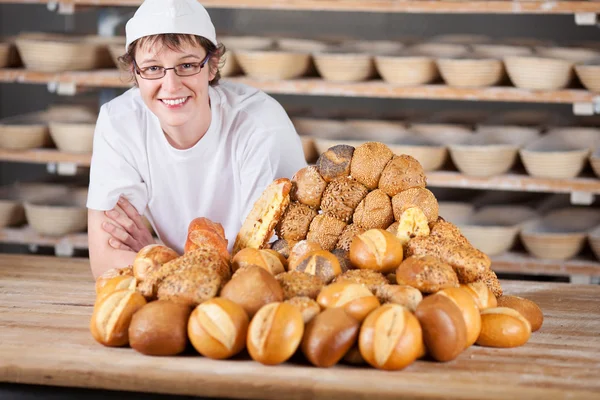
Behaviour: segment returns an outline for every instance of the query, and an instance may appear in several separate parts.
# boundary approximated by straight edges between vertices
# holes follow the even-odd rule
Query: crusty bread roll
[[[277,225],[275,230],[279,238],[292,241],[298,241],[306,239],[310,224],[314,218],[318,213],[316,210],[298,202],[291,202]]]
[[[365,186],[350,177],[340,177],[330,182],[327,186],[323,195],[321,203],[321,210],[326,214],[346,223],[350,222],[356,208],[369,192]]]
[[[360,284],[347,282],[338,282],[326,286],[322,289],[317,298],[318,304],[325,309],[330,308],[342,308],[350,316],[360,322],[364,320],[370,312],[379,307],[380,303],[376,296],[366,287]]]
[[[246,266],[258,266],[264,269],[273,275],[276,275],[285,271],[284,264],[278,253],[268,249],[264,249],[244,248],[232,258],[232,271],[234,272]]]
[[[471,295],[464,288],[457,287],[440,290],[436,295],[446,296],[456,303],[463,315],[467,330],[467,336],[465,345],[465,349],[475,343],[481,331],[481,319],[479,307]]]
[[[172,249],[166,246],[158,244],[151,244],[142,248],[137,254],[134,260],[133,269],[134,276],[140,281],[144,281],[150,272],[156,270],[165,263],[179,257],[179,254]]]
[[[343,273],[353,268],[350,261],[349,255],[349,251],[348,251],[341,249],[334,249],[334,250],[330,252],[338,259],[342,273]]]
[[[316,299],[320,291],[325,284],[319,277],[301,272],[295,271],[290,271],[280,274],[275,277],[281,286],[283,291],[284,299],[288,300],[294,297],[308,297],[312,299]]]
[[[307,240],[318,243],[324,250],[330,251],[334,249],[342,232],[346,226],[346,223],[328,215],[320,214],[315,217],[311,223],[307,236]]]
[[[308,206],[317,210],[320,206],[322,195],[327,185],[327,183],[320,174],[318,168],[315,166],[307,166],[296,172],[292,179],[292,188],[290,194],[292,200]]]
[[[459,283],[458,278],[452,267],[436,257],[427,255],[423,256],[411,256],[404,260],[396,270],[396,283],[411,286],[426,294],[434,293],[446,288],[458,287]]]
[[[385,167],[381,175],[378,186],[381,190],[391,197],[405,190],[416,187],[426,187],[426,175],[420,163],[414,158],[408,155],[403,154],[393,158]]]
[[[298,242],[292,241],[288,241],[284,239],[279,239],[277,240],[271,244],[271,249],[277,252],[282,255],[285,259],[289,259],[291,248]]]
[[[167,276],[160,284],[157,291],[157,296],[159,300],[168,300],[193,307],[217,296],[220,289],[225,283],[216,271],[200,266],[196,266],[180,270],[175,274]]]
[[[412,238],[420,236],[428,236],[430,233],[430,229],[427,218],[423,211],[418,207],[409,207],[404,210],[399,219],[395,235],[401,242],[404,247]]]
[[[389,284],[387,280],[381,273],[371,270],[354,269],[346,272],[335,278],[333,282],[348,282],[361,284],[367,287],[371,292],[376,293],[378,287]]]
[[[311,252],[318,251],[323,249],[319,243],[312,241],[307,240],[303,240],[296,243],[290,250],[290,254],[288,260],[288,270],[295,270],[300,260],[307,254]]]
[[[481,315],[481,333],[477,340],[477,344],[481,346],[507,348],[520,346],[524,344],[529,340],[532,330],[529,321],[519,312],[513,308],[503,307],[483,309]]]
[[[264,305],[273,302],[279,302],[283,301],[283,291],[280,285],[274,276],[261,267],[255,266],[247,266],[238,270],[227,284],[221,290],[220,297],[228,299],[239,305],[243,308],[250,318]]]
[[[129,343],[129,337],[128,332],[132,317],[135,313],[146,304],[145,298],[140,294],[133,290],[123,289],[111,293],[95,306],[90,322],[90,330],[95,340],[106,346],[115,347],[124,346]]]
[[[412,286],[393,284],[379,286],[376,291],[376,295],[382,304],[389,303],[398,304],[405,307],[414,313],[418,304],[422,301],[423,297],[420,291]]]
[[[366,230],[371,229],[387,229],[394,221],[394,216],[390,197],[380,189],[376,189],[367,194],[365,198],[358,204],[353,215],[353,223]]]
[[[392,197],[392,206],[395,220],[399,221],[401,216],[406,209],[412,207],[418,207],[423,211],[427,218],[429,223],[434,223],[438,220],[439,206],[437,200],[431,191],[425,188],[412,188],[401,192]]]
[[[131,266],[121,268],[114,268],[106,271],[100,276],[96,280],[95,286],[96,294],[98,294],[109,281],[113,278],[119,276],[134,276],[133,271],[133,267]]]
[[[95,303],[100,303],[102,300],[115,291],[124,289],[135,290],[137,285],[137,281],[135,277],[131,276],[121,275],[123,276],[116,276],[108,280],[104,286],[100,290],[97,294],[96,298]]]
[[[489,266],[484,272],[482,277],[480,280],[484,282],[496,297],[498,298],[503,295],[503,290],[497,276],[493,270]]]
[[[470,244],[464,235],[463,236],[458,227],[451,223],[442,219],[440,216],[433,224],[431,228],[430,235],[435,238],[446,239],[450,240],[455,243],[462,245],[470,245]]]
[[[129,329],[129,341],[131,347],[142,354],[158,356],[167,356],[179,354],[185,350],[188,341],[187,330],[188,320],[192,309],[188,305],[160,300],[151,302],[145,305],[133,315]]]
[[[352,242],[350,248],[349,255],[352,265],[361,269],[369,269],[384,273],[390,272],[397,268],[403,260],[403,246],[399,239],[387,231],[380,229],[371,229],[356,237]]]
[[[352,146],[340,144],[342,145],[337,145],[330,148],[320,156],[316,163],[318,171],[326,182],[330,182],[337,178],[349,176],[351,163],[355,149]]]
[[[399,225],[399,221],[397,221],[388,226],[385,230],[395,235],[397,234],[397,232]]]
[[[350,169],[350,175],[365,186],[370,190],[377,189],[381,175],[386,165],[393,158],[393,153],[385,144],[377,142],[368,142],[358,146],[354,152]]]
[[[528,299],[516,296],[503,295],[497,299],[497,307],[506,307],[514,309],[517,311],[527,319],[531,325],[531,331],[534,332],[540,329],[543,323],[543,313],[539,306],[534,302]]]
[[[336,249],[341,249],[347,251],[349,251],[352,240],[357,236],[365,232],[367,230],[353,223],[346,226],[342,232],[340,236],[336,245]]]
[[[305,296],[298,297],[294,297],[285,301],[285,302],[294,306],[301,312],[305,325],[312,320],[316,316],[321,312],[321,308],[315,300]]]
[[[307,254],[300,260],[294,270],[316,276],[322,279],[325,283],[329,283],[338,275],[342,273],[341,267],[337,258],[333,254],[328,251],[320,250],[321,251],[311,252]]]
[[[232,255],[234,255],[243,248],[249,247],[258,249],[266,247],[273,235],[275,227],[280,220],[290,201],[290,192],[292,185],[290,180],[285,178],[275,179],[265,190],[255,202],[252,209],[242,225],[234,243]]]

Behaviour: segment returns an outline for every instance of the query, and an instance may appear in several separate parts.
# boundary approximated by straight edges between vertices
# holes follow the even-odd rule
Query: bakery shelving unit
[[[600,96],[582,89],[571,89],[548,91],[533,91],[504,86],[481,89],[454,88],[444,85],[430,85],[415,87],[394,86],[381,81],[371,81],[355,83],[335,83],[316,78],[306,78],[282,81],[272,80],[258,80],[247,77],[232,77],[226,79],[247,84],[273,94],[283,94],[396,99],[415,99],[566,104],[572,105],[576,114],[600,113]],[[341,0],[202,0],[203,5],[212,8],[346,12],[446,14],[520,14],[573,15],[577,24],[594,25],[600,12],[600,2],[588,1],[458,1],[404,0],[375,0],[369,1]],[[589,204],[595,195],[600,194],[600,180],[595,178],[545,179],[519,174],[510,174],[489,178],[476,178],[450,171],[435,171],[427,174],[430,186],[457,188],[562,193],[571,194],[572,201]],[[48,91],[69,96],[90,88],[128,88],[130,84],[125,76],[116,69],[80,72],[43,73],[17,69],[0,69],[0,82],[47,85]],[[494,266],[498,272],[531,275],[546,275],[569,276],[573,282],[596,282],[600,280],[600,263],[592,260],[578,259],[564,261],[542,260],[520,253],[507,253],[493,258]],[[48,164],[48,169],[59,174],[73,174],[77,167],[89,167],[90,155],[73,155],[54,150],[43,149],[21,152],[0,151],[0,161]],[[32,246],[54,246],[57,254],[69,255],[75,249],[87,249],[87,238],[85,234],[71,235],[65,238],[42,238],[26,227],[0,229],[0,242],[26,244]],[[0,0],[0,3],[46,4],[49,10],[67,14],[74,13],[78,7],[136,7],[143,0]]]

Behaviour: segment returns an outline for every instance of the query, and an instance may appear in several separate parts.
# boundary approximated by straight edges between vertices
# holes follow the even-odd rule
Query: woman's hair
[[[133,66],[133,62],[135,58],[137,49],[147,46],[165,46],[174,51],[181,51],[184,44],[188,44],[198,46],[202,46],[211,57],[207,63],[211,73],[215,73],[214,79],[209,82],[210,86],[214,86],[218,85],[220,78],[220,69],[225,61],[223,56],[226,50],[225,46],[221,43],[217,46],[207,39],[201,36],[186,34],[160,34],[143,37],[131,43],[126,53],[117,59],[123,68],[131,72],[131,80],[135,83],[135,72]]]

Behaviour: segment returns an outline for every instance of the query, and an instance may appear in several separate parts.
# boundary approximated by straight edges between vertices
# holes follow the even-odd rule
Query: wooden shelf
[[[31,247],[41,246],[54,247],[56,255],[71,256],[75,249],[84,250],[88,250],[88,238],[86,233],[76,233],[58,237],[44,236],[37,233],[29,226],[15,228],[0,228],[0,243],[7,244],[28,245]]]
[[[486,178],[466,176],[458,172],[448,171],[433,171],[427,173],[427,182],[428,186],[438,187],[483,189],[536,192],[569,193],[582,192],[596,194],[600,194],[600,179],[592,178],[556,179],[531,177],[533,176],[518,174],[509,174]]]
[[[36,149],[21,151],[16,151],[1,149],[0,147],[0,161],[31,163],[39,163],[46,164],[50,163],[65,164],[75,164],[76,166],[89,167],[91,162],[91,154],[74,154],[61,152],[55,149]]]
[[[557,260],[539,259],[524,253],[516,253],[511,252],[492,257],[492,268],[495,272],[506,273],[514,273],[526,275],[572,276],[600,277],[600,262],[597,260],[579,258],[561,261]]]
[[[590,104],[594,102],[596,94],[582,89],[572,89],[545,91],[532,91],[513,87],[471,88],[453,88],[442,84],[411,87],[395,86],[379,80],[355,83],[341,83],[329,82],[316,78],[308,78],[280,81],[276,80],[270,81],[257,80],[243,76],[224,79],[229,81],[243,83],[272,94],[312,95],[351,97],[382,98],[451,100],[507,102],[544,103],[562,103],[567,104],[586,103]],[[0,69],[0,82],[47,84],[60,92],[61,85],[74,92],[76,86],[85,87],[113,87],[126,88],[131,86],[126,74],[115,69],[56,73],[48,73],[29,71],[22,69]]]
[[[600,13],[600,3],[588,1],[512,1],[508,0],[478,1],[442,1],[420,0],[371,0],[365,1],[349,0],[201,0],[204,7],[213,8],[284,10],[370,12],[381,13],[391,12],[396,13],[445,13],[468,14],[562,14],[589,13]],[[57,1],[41,0],[0,0],[0,3],[41,4],[58,4],[62,9],[71,10],[77,6],[139,6],[143,0],[61,0]]]

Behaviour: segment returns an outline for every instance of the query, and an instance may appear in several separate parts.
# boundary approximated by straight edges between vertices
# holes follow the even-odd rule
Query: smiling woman
[[[306,165],[300,140],[283,108],[272,98],[253,88],[240,84],[220,83],[219,64],[225,48],[216,40],[215,29],[207,12],[196,0],[145,0],[126,27],[126,53],[119,59],[131,73],[135,87],[101,107],[95,131],[88,200],[88,233],[92,272],[96,277],[111,268],[127,266],[132,263],[137,251],[154,240],[140,218],[146,216],[162,241],[179,253],[183,252],[189,222],[197,217],[205,217],[223,225],[231,249],[235,237],[254,202],[269,183],[278,178],[291,176]]]

